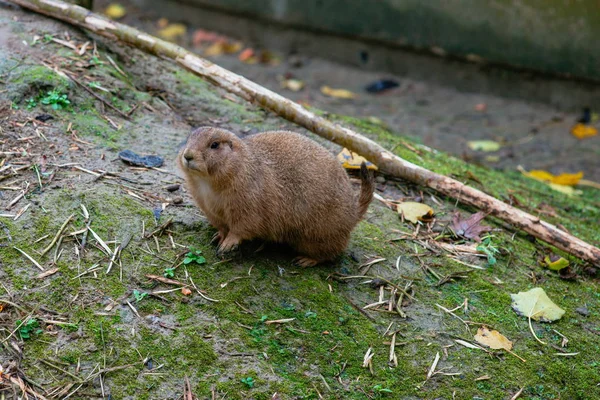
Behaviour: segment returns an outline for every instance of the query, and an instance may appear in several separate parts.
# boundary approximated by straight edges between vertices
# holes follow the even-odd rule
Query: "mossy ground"
[[[522,399],[582,399],[598,397],[600,306],[596,280],[584,274],[586,264],[569,257],[578,280],[569,282],[537,265],[537,258],[547,247],[492,219],[494,244],[505,250],[494,265],[438,286],[438,279],[423,266],[443,277],[469,268],[423,247],[418,241],[396,239],[415,228],[375,200],[365,220],[355,229],[348,251],[334,263],[307,270],[292,267],[290,251],[269,246],[256,254],[259,243],[249,243],[225,262],[217,257],[209,241],[214,232],[186,197],[183,205],[175,206],[164,186],[180,181],[174,173],[173,156],[192,125],[217,124],[241,132],[279,128],[303,130],[240,101],[236,103],[205,82],[156,59],[129,50],[107,49],[98,41],[98,55],[66,56],[57,43],[23,49],[17,44],[35,34],[57,34],[68,28],[35,16],[38,25],[31,22],[11,23],[11,46],[27,61],[15,70],[10,62],[0,63],[10,105],[3,113],[5,146],[15,146],[17,138],[35,134],[35,127],[15,125],[44,112],[55,118],[37,129],[45,134],[29,141],[27,153],[4,161],[40,164],[39,155],[47,155],[47,169],[55,174],[44,176],[42,189],[31,190],[11,212],[32,204],[18,220],[2,218],[1,238],[3,298],[19,305],[23,310],[7,306],[2,313],[3,338],[15,329],[15,321],[30,313],[41,321],[44,331],[28,340],[12,339],[23,352],[21,371],[44,390],[68,386],[67,393],[81,384],[69,372],[85,383],[70,398],[93,398],[109,392],[114,399],[180,399],[186,376],[198,398],[271,399],[277,392],[282,399],[447,398],[509,398],[523,387]],[[532,213],[543,202],[553,206],[557,216],[543,216],[593,244],[599,244],[600,193],[587,188],[581,197],[570,198],[515,173],[481,168],[422,147],[411,138],[393,134],[379,124],[342,116],[331,118],[354,127],[406,159],[437,172],[457,178],[502,199],[515,198]],[[387,259],[371,267],[367,274],[385,278],[403,287],[410,279],[415,299],[404,303],[405,320],[396,314],[360,310],[379,299],[379,292],[359,279],[340,280],[338,275],[361,275],[361,264],[374,256]],[[543,346],[531,336],[527,319],[517,316],[510,307],[510,293],[541,286],[567,313],[555,324],[532,323],[537,336],[548,344]],[[514,352],[528,361],[501,352],[488,353],[459,346],[454,339],[472,340],[478,325],[467,326],[438,307],[455,308],[468,299],[468,307],[454,312],[463,319],[491,326],[515,342]],[[82,204],[88,210],[90,227],[113,249],[127,237],[132,237],[122,254],[122,264],[106,275],[109,259],[89,234],[84,252],[81,248],[82,234],[67,237],[61,242],[62,255],[54,248],[44,256],[40,254],[70,214],[75,215],[65,234],[86,227]],[[412,184],[387,180],[383,197],[421,197],[436,210],[440,227],[448,223],[456,202]],[[87,94],[36,61],[43,58],[111,91],[98,93],[126,114],[137,106],[129,121],[112,112]],[[166,156],[164,171],[131,169],[115,159],[118,151],[125,149]],[[26,96],[51,88],[68,94],[72,106],[59,111],[40,104],[27,109]],[[216,303],[195,293],[186,297],[179,291],[157,293],[174,287],[146,278],[177,265],[172,280],[194,284]],[[206,264],[181,264],[182,255],[191,245],[204,253]],[[39,272],[14,246],[33,256],[47,269],[57,267],[59,272],[39,280]],[[88,170],[106,170],[128,180],[100,178],[63,165],[76,162]],[[398,367],[388,364],[390,335],[385,330],[396,331]],[[38,182],[29,168],[8,179],[15,185]],[[437,370],[457,374],[425,378],[437,352],[442,356]],[[170,218],[174,221],[162,235],[142,237]],[[373,374],[361,366],[367,349],[373,348]],[[5,208],[15,193],[3,189],[0,202]],[[565,350],[576,355],[560,356],[562,335],[570,340]],[[109,54],[127,74],[123,77],[106,59]],[[0,360],[4,366],[14,354],[5,341],[7,353]],[[77,44],[89,40],[80,33],[70,32]],[[0,50],[0,59],[11,61],[7,51]],[[485,266],[485,260],[471,259],[466,261]],[[587,317],[574,311],[586,306]],[[23,14],[2,9],[3,14]],[[458,208],[465,214],[476,210]],[[116,129],[105,117],[121,126]]]

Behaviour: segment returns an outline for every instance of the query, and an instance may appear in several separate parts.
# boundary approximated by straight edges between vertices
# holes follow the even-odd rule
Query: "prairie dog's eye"
[[[210,144],[210,148],[213,149],[217,149],[219,146],[219,142],[215,142],[217,141],[213,142]]]

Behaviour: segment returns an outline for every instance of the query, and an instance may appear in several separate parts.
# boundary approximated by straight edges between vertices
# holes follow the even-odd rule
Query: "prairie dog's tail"
[[[360,172],[361,186],[358,201],[358,213],[359,221],[363,217],[367,210],[371,201],[372,201],[375,188],[375,184],[374,177],[373,173],[368,170],[365,162],[361,162]]]

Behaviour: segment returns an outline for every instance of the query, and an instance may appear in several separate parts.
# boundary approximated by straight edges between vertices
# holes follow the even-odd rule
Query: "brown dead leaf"
[[[59,270],[60,269],[56,267],[56,268],[51,269],[37,275],[36,278],[37,279],[43,279],[58,272]]]
[[[192,294],[192,292],[189,288],[183,287],[181,290],[182,294],[186,296],[188,296]]]
[[[463,219],[458,211],[453,215],[453,219],[452,223],[454,232],[459,236],[481,242],[481,234],[492,230],[491,227],[480,224],[486,214],[480,211],[472,215],[466,219]]]
[[[477,342],[492,349],[503,349],[508,351],[512,350],[513,345],[511,341],[507,339],[504,335],[495,330],[490,330],[485,325],[479,328],[477,333],[474,338]]]

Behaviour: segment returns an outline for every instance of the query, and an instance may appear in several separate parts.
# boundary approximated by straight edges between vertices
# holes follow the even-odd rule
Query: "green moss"
[[[53,89],[66,94],[71,88],[71,82],[65,77],[59,75],[51,69],[41,65],[21,65],[11,70],[8,74],[7,87],[7,94],[10,100],[20,104],[27,97],[36,97]],[[2,69],[8,71],[9,67],[6,63],[0,71],[0,76],[3,72]]]

